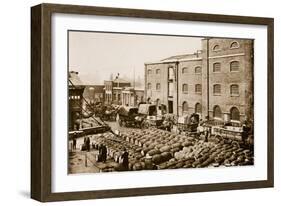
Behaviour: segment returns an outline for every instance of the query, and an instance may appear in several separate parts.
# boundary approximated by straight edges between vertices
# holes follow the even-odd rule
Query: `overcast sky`
[[[103,80],[109,80],[111,72],[115,77],[118,72],[122,76],[126,76],[133,79],[135,69],[135,79],[139,76],[143,79],[144,71],[144,62],[158,61],[170,56],[196,52],[196,51],[201,49],[201,38],[187,37],[164,36],[150,35],[121,34],[117,33],[81,32],[71,31],[69,34],[69,70],[78,71],[82,81],[87,84],[103,84]]]

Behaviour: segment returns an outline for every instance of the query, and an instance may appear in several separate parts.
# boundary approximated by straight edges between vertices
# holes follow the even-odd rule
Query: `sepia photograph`
[[[248,166],[254,166],[254,40],[229,38],[150,34],[123,33],[111,32],[68,30],[68,106],[68,144],[68,174],[111,172],[130,172],[147,170],[216,168]]]

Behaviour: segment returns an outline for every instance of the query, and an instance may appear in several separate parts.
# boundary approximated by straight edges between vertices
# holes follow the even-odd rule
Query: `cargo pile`
[[[231,166],[254,165],[253,151],[246,149],[240,148],[238,144],[234,144],[226,141],[216,139],[212,139],[208,142],[191,137],[177,134],[173,134],[169,132],[153,128],[142,130],[129,130],[122,133],[118,138],[111,133],[107,133],[102,136],[97,134],[94,138],[94,145],[105,144],[108,149],[108,155],[113,158],[118,163],[124,147],[126,148],[129,153],[129,170],[141,170],[148,169],[146,160],[150,158],[155,168],[160,169],[189,168],[215,167],[220,166]]]
[[[97,122],[98,120],[96,119],[95,121],[94,119],[90,117],[91,118],[83,118],[81,122],[81,125],[82,129],[88,128],[99,127],[100,125],[102,125]]]

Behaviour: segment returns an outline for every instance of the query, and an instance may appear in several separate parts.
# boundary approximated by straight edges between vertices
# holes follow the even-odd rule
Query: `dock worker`
[[[126,149],[125,147],[124,150],[122,151],[124,151],[121,157],[122,161],[122,165],[125,171],[128,171],[129,167],[129,159],[128,161],[129,154]]]
[[[86,143],[85,141],[87,151],[90,151],[90,138],[88,136],[86,139]]]
[[[206,126],[205,133],[205,140],[203,141],[208,142],[209,137],[211,133],[211,128],[207,127]]]
[[[73,137],[73,150],[76,150],[76,139],[77,138]]]
[[[107,149],[106,145],[103,145],[101,149],[102,151],[102,162],[104,162],[105,164],[107,157]]]

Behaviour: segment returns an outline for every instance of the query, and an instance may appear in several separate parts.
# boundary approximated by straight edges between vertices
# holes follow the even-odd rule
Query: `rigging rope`
[[[110,128],[110,132],[115,135],[117,135],[112,131],[111,127],[109,127],[109,125],[101,119],[99,120],[103,123],[100,123],[97,119],[92,116],[89,117],[92,118],[100,125],[103,126],[107,126]],[[83,96],[82,94],[81,96],[82,98],[85,102],[87,106],[89,106],[93,111],[94,109],[89,103]],[[83,108],[80,104],[78,105],[76,106],[78,106],[82,109],[81,110],[85,112],[89,115],[90,113],[84,109]],[[76,85],[74,85],[72,81],[69,79],[68,79],[71,85],[76,89],[77,89]],[[75,102],[73,103],[77,103],[77,104],[79,103]]]

